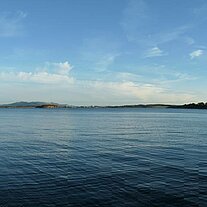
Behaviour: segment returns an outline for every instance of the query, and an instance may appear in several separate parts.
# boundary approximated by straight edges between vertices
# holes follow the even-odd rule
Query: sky
[[[0,2],[0,104],[21,101],[41,101],[63,103],[71,105],[116,105],[127,104],[158,103],[179,104],[193,102],[207,102],[207,15],[207,2],[203,0],[121,0],[34,0],[9,0]]]

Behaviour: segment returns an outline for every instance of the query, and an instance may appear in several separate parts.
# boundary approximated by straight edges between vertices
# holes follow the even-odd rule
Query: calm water
[[[207,207],[207,110],[143,109],[72,109],[68,110],[26,109],[0,109],[0,206],[26,207],[63,206],[115,206],[119,207],[126,206],[156,206],[160,207],[167,206],[196,206]]]

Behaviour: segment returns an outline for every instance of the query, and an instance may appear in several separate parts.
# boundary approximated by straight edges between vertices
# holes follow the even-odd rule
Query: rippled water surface
[[[115,206],[119,207],[126,206],[156,206],[160,207],[167,206],[196,206],[207,207],[207,110],[145,109],[57,109],[52,110],[42,109],[0,109],[0,207],[12,207],[77,206]]]

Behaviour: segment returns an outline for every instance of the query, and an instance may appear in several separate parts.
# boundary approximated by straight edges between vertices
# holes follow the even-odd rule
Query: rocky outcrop
[[[51,109],[52,108],[58,108],[60,106],[56,104],[45,104],[43,105],[38,106],[35,108],[47,108]]]

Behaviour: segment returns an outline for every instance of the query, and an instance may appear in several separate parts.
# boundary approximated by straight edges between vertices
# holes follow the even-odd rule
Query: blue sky
[[[38,0],[34,1],[22,0],[15,1],[14,0],[0,1],[0,103],[19,101],[48,101],[79,105],[93,105],[155,103],[179,103],[207,101],[207,72],[206,68],[207,62],[207,31],[206,27],[207,21],[207,2],[203,0],[173,0],[169,1],[163,0],[68,0]]]

